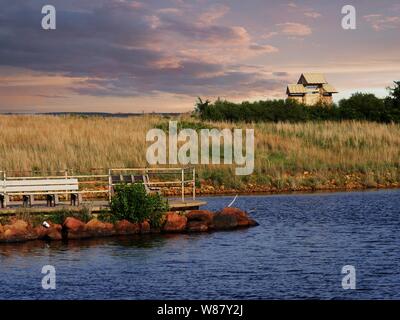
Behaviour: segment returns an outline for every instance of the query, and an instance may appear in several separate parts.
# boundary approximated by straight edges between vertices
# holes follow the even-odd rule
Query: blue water
[[[242,196],[237,201],[236,206],[249,210],[260,226],[244,230],[203,234],[110,238],[63,243],[57,242],[48,244],[41,242],[0,245],[0,299],[305,299],[400,299],[400,190],[389,191],[267,196]],[[41,287],[41,267],[50,264],[56,268],[56,290],[45,291]],[[343,290],[341,269],[345,265],[353,265],[356,269],[356,290]],[[215,210],[229,203],[232,197],[206,198],[209,209]]]

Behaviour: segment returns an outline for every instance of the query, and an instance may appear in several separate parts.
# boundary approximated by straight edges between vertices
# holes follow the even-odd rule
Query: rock
[[[115,234],[115,231],[113,225],[109,223],[104,223],[100,221],[97,219],[91,219],[86,225],[86,231],[92,235],[93,236],[109,236]]]
[[[46,229],[48,230],[48,234],[47,235],[49,240],[62,240],[62,225],[58,224],[52,224],[51,223],[50,228]]]
[[[189,232],[205,232],[209,230],[209,227],[207,223],[200,221],[189,221],[187,224],[186,230]]]
[[[115,225],[115,231],[117,235],[125,235],[136,234],[140,232],[140,224],[136,223],[132,223],[126,220],[120,220],[122,221],[118,221]]]
[[[165,215],[165,222],[162,229],[165,232],[181,232],[185,230],[186,228],[187,221],[187,217],[174,212],[170,212]]]
[[[247,213],[237,208],[225,208],[218,212],[214,215],[214,219],[213,221],[215,229],[231,229],[239,227],[247,227],[259,225],[256,221],[250,218]]]
[[[207,226],[212,224],[214,216],[214,213],[210,212],[212,211],[204,210],[192,210],[186,214],[187,219],[189,222],[193,221],[202,222],[206,224]]]
[[[85,230],[85,223],[75,218],[71,217],[67,217],[64,222],[63,224],[63,228],[64,228],[69,232],[81,232]]]
[[[46,228],[42,226],[38,226],[34,228],[34,230],[38,237],[38,239],[45,239],[47,237],[48,233],[48,232],[50,228]]]
[[[3,227],[2,228],[3,231],[0,238],[2,242],[23,242],[37,239],[37,235],[34,231],[34,230],[26,221],[20,220],[13,220],[12,223]]]
[[[140,224],[140,233],[145,234],[150,233],[151,229],[150,223],[147,221],[145,221]]]
[[[247,226],[252,227],[259,226],[259,223],[253,219],[251,218],[249,218],[249,225]]]
[[[60,224],[56,224],[50,223],[50,227],[48,228],[42,227],[44,226],[39,226],[34,229],[38,239],[45,240],[62,240],[62,227]]]
[[[86,224],[83,222],[75,218],[71,217],[67,217],[63,224],[63,235],[64,233],[66,239],[82,239],[91,237],[91,235],[86,229]]]
[[[214,215],[213,223],[214,229],[218,230],[229,229],[233,229],[237,227],[238,225],[236,217],[232,215],[229,215],[219,212]]]

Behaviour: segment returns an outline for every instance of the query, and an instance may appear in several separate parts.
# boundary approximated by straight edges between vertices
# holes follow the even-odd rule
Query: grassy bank
[[[279,191],[355,188],[400,187],[400,125],[350,121],[338,122],[268,123],[247,124],[243,123],[234,124],[219,122],[202,124],[198,121],[185,116],[185,127],[255,128],[255,170],[252,176],[238,177],[234,176],[234,167],[224,166],[198,166],[201,191],[210,193],[233,191]],[[0,170],[33,171],[54,171],[69,168],[78,173],[87,173],[94,168],[125,167],[138,167],[147,166],[145,157],[147,145],[145,138],[146,132],[153,127],[165,127],[168,119],[155,116],[116,118],[61,116],[10,116],[2,115],[0,119]]]

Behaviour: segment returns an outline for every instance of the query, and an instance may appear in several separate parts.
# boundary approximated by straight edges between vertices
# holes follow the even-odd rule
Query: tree
[[[400,122],[400,81],[394,81],[395,85],[392,89],[392,87],[388,87],[389,95],[385,100],[385,121],[388,122]]]
[[[358,93],[354,93],[350,98],[346,99],[342,99],[339,103],[339,112],[342,119],[366,120],[371,121],[375,121],[379,122],[383,120],[382,117],[385,110],[383,100],[378,98],[374,94]]]
[[[207,100],[203,102],[203,100],[199,97],[197,97],[196,107],[195,111],[197,112],[201,115],[203,114],[211,102],[211,101],[207,99]]]
[[[398,103],[400,103],[400,81],[394,81],[395,85],[393,88],[389,87],[388,89],[390,98],[394,100]]]

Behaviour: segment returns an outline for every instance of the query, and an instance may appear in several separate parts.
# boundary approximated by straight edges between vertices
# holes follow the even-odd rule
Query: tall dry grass
[[[206,127],[229,128],[255,128],[256,153],[255,172],[251,177],[233,177],[233,167],[219,166],[199,166],[199,175],[220,184],[224,184],[239,188],[244,184],[255,183],[273,186],[277,188],[293,188],[311,183],[316,186],[334,182],[339,185],[345,183],[346,175],[356,173],[362,176],[361,184],[373,186],[382,182],[398,183],[400,179],[400,125],[350,121],[346,122],[310,122],[294,124],[286,123],[261,123],[252,125],[243,123],[208,123]],[[146,166],[145,154],[148,145],[145,140],[146,131],[169,120],[156,116],[116,118],[65,116],[46,116],[2,115],[0,119],[0,170],[14,171],[53,171],[69,169],[82,173],[90,172],[91,168],[140,167]],[[184,121],[199,122],[185,116]]]

